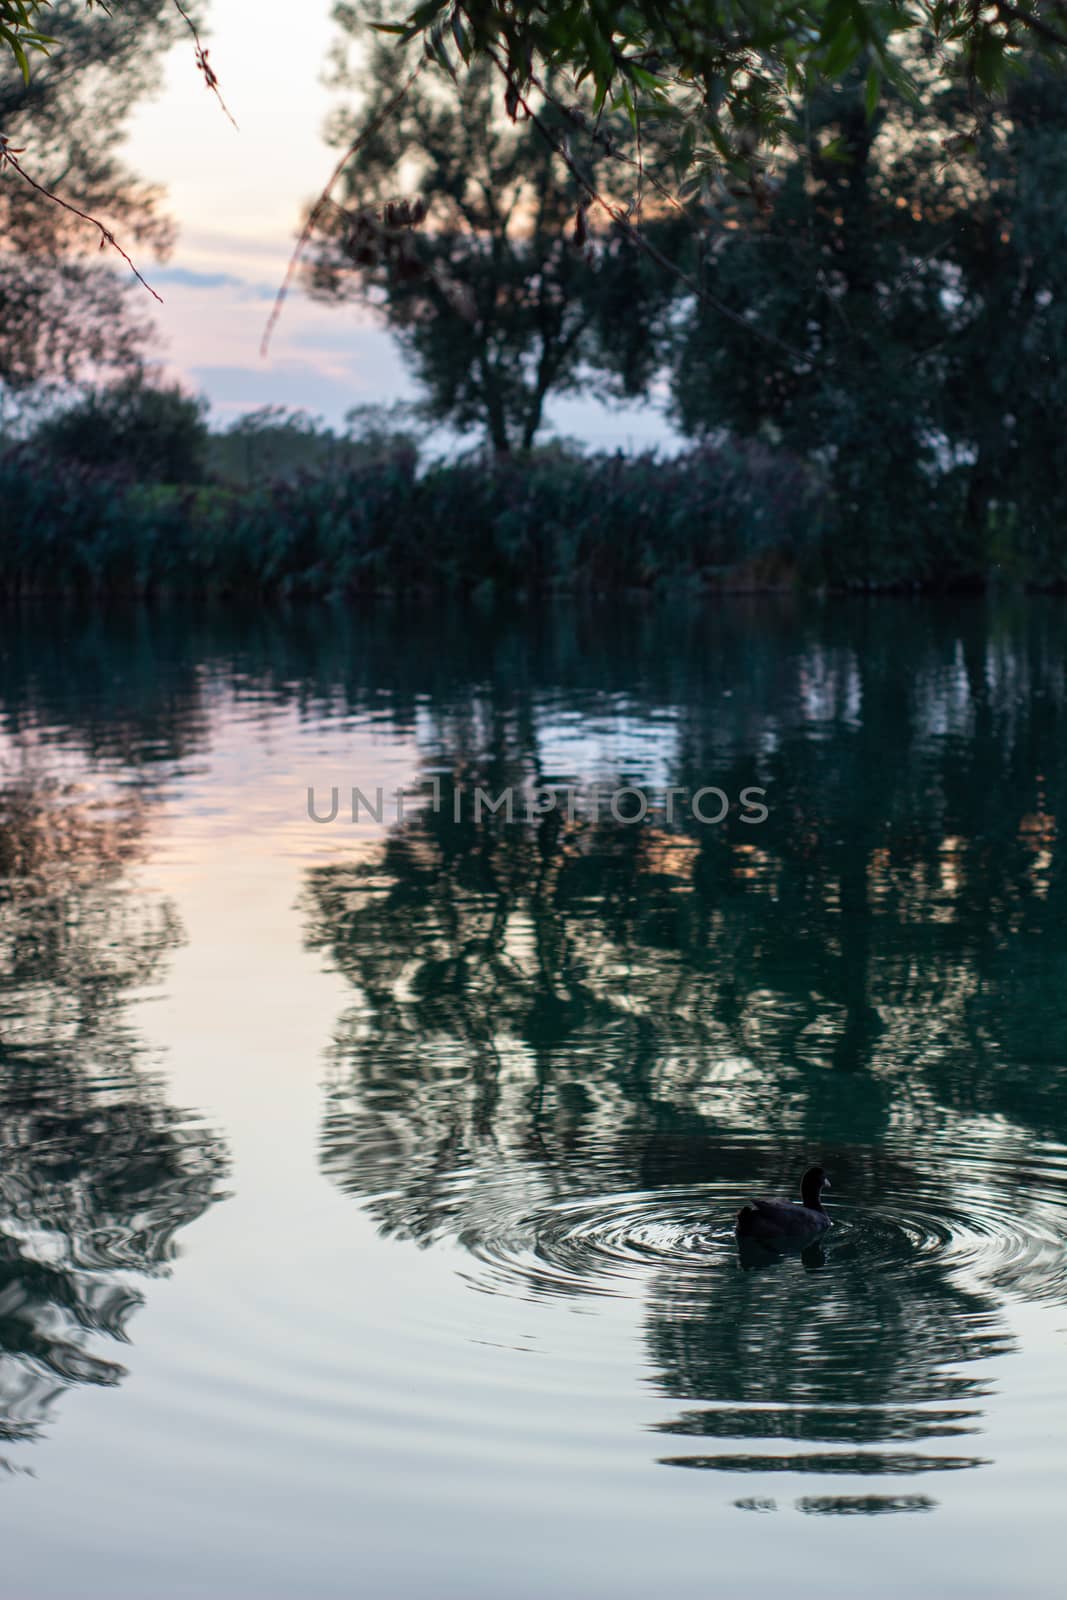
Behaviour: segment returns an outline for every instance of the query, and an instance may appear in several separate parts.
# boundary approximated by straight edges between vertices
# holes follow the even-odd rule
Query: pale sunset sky
[[[326,182],[337,156],[322,140],[322,126],[336,97],[321,81],[334,30],[330,0],[304,0],[295,12],[290,0],[205,0],[205,42],[239,132],[234,129],[196,71],[191,38],[177,45],[165,65],[160,95],[136,109],[130,121],[130,163],[145,179],[163,184],[180,234],[167,265],[145,263],[146,275],[166,302],[154,309],[165,366],[211,400],[213,419],[220,424],[253,407],[270,403],[301,407],[336,425],[350,406],[414,397],[417,392],[390,337],[357,308],[315,305],[296,288],[291,293],[266,361],[258,353],[264,325],[285,269],[304,207]],[[671,431],[654,407],[604,408],[591,397],[559,401],[549,410],[553,431],[582,438],[595,448],[669,446]]]

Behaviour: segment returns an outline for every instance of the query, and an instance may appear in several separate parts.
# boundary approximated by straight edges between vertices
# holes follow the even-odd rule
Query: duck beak
[[[824,1176],[823,1183],[823,1187],[828,1190],[832,1188],[832,1185],[828,1177]]]

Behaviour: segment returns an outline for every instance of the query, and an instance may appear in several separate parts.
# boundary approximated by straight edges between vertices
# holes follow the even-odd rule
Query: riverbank
[[[509,462],[461,461],[417,472],[413,453],[402,451],[352,467],[244,488],[219,482],[191,486],[146,484],[25,454],[0,460],[0,593],[9,598],[58,594],[342,597],[359,594],[525,596],[542,593],[734,593],[791,590],[979,590],[996,583],[1052,589],[1067,583],[1067,545],[1056,529],[1020,531],[1006,510],[969,530],[947,479],[932,496],[929,517],[908,519],[890,540],[869,530],[863,508],[844,514],[813,468],[752,443],[700,449],[675,458],[547,455]]]

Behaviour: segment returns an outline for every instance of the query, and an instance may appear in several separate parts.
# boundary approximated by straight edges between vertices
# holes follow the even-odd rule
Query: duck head
[[[804,1174],[801,1185],[801,1196],[803,1205],[813,1209],[822,1209],[821,1198],[821,1193],[824,1188],[828,1190],[831,1186],[829,1179],[822,1166],[817,1165],[808,1169]]]

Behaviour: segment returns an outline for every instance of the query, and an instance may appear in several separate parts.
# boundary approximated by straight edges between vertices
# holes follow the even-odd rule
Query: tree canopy
[[[57,38],[41,24],[53,25],[54,0],[0,0],[0,46],[13,57],[25,81],[29,80],[33,53],[48,55]],[[86,9],[100,8],[111,12],[111,7],[104,4],[102,0],[85,0]],[[58,25],[62,35],[65,21],[60,13]]]
[[[50,8],[58,41],[26,79],[11,59],[0,56],[0,130],[16,148],[32,144],[31,183],[12,173],[0,176],[0,393],[107,372],[129,371],[139,363],[151,329],[127,291],[136,282],[113,273],[99,254],[101,235],[112,228],[137,247],[165,253],[173,233],[160,207],[160,192],[133,175],[119,155],[125,121],[139,97],[151,88],[159,62],[180,22],[170,0],[127,0],[114,17],[98,7],[89,12],[80,0],[59,0]],[[52,193],[76,197],[78,206],[56,203]],[[95,231],[84,223],[86,212],[100,220]]]
[[[876,571],[894,582],[922,573],[960,582],[983,538],[1009,566],[1022,529],[1048,529],[1067,508],[1067,481],[1054,430],[1063,411],[1065,225],[1056,199],[1067,175],[1067,131],[1060,74],[1032,51],[1005,82],[995,120],[978,118],[969,84],[916,64],[923,94],[889,83],[872,106],[862,63],[840,82],[810,90],[803,125],[779,145],[764,204],[741,184],[672,205],[666,198],[674,140],[671,125],[653,121],[643,139],[641,171],[618,160],[629,118],[606,104],[596,113],[588,84],[563,100],[553,75],[524,95],[531,114],[509,121],[497,98],[495,65],[476,56],[452,77],[422,72],[397,105],[393,45],[377,45],[339,75],[341,85],[362,95],[359,110],[334,119],[334,141],[347,152],[340,206],[319,211],[313,281],[322,292],[376,306],[400,339],[433,420],[482,429],[497,452],[535,443],[547,398],[579,385],[601,397],[660,396],[689,436],[759,442],[817,472],[839,533],[863,523],[863,537],[840,539],[842,582]],[[364,44],[351,7],[338,8],[345,34]],[[602,209],[589,203],[589,189],[607,197]]]
[[[916,108],[893,97],[874,121],[865,118],[856,88],[826,90],[812,105],[810,144],[785,165],[772,212],[750,227],[719,225],[705,247],[704,273],[717,298],[797,348],[794,355],[768,341],[754,362],[751,338],[705,303],[691,299],[676,327],[672,386],[675,415],[687,433],[758,435],[821,466],[833,488],[840,526],[855,528],[852,575],[875,568],[887,575],[926,569],[950,578],[962,553],[962,530],[985,531],[1004,560],[1021,526],[1054,528],[1067,510],[1067,470],[1055,434],[1064,406],[1066,220],[1056,198],[1067,180],[1067,125],[1061,84],[1039,65],[1012,83],[1000,123],[945,154],[969,113],[965,95],[948,88]],[[832,142],[843,146],[848,160],[827,160],[819,153]]]
[[[382,24],[402,39],[423,38],[428,56],[449,72],[457,61],[490,60],[496,65],[510,112],[520,111],[526,93],[560,71],[592,85],[596,111],[606,104],[626,109],[635,130],[647,118],[671,125],[675,132],[675,161],[679,176],[699,179],[708,169],[745,168],[757,181],[764,149],[798,128],[807,96],[821,84],[839,82],[863,65],[869,109],[877,105],[883,83],[917,94],[924,67],[943,81],[967,81],[978,99],[1000,96],[1026,47],[1062,59],[1067,53],[1067,0],[993,0],[982,6],[967,0],[746,0],[645,0],[641,3],[591,0],[423,0],[403,22]]]
[[[480,427],[497,453],[532,447],[549,397],[579,388],[595,371],[601,393],[619,397],[643,393],[655,373],[657,320],[668,308],[671,287],[620,231],[594,245],[584,237],[584,192],[537,127],[528,121],[512,124],[496,110],[493,68],[479,60],[453,84],[421,77],[391,112],[382,114],[396,90],[393,48],[356,27],[356,65],[340,74],[345,86],[363,91],[359,111],[334,118],[333,139],[343,147],[357,141],[360,155],[345,168],[340,195],[345,204],[320,210],[311,288],[327,299],[355,299],[378,309],[398,340],[425,393],[424,412],[463,431]],[[587,171],[610,182],[610,157],[601,143],[574,135],[565,120],[538,95],[543,115],[559,138],[571,137]],[[428,225],[420,230],[421,202],[396,202],[405,185],[428,197]]]
[[[61,0],[0,0],[0,62],[6,54],[13,58],[25,81],[29,82],[34,57],[51,54],[53,47],[66,41],[72,18]],[[84,0],[85,10],[103,10],[110,18],[118,11],[117,22],[126,21],[137,30],[137,0],[122,6],[111,0]],[[194,23],[181,0],[171,0],[174,9],[183,19],[197,41],[199,69],[207,75],[207,70]]]
[[[1067,54],[1067,0],[806,0],[637,0],[423,0],[403,19],[378,25],[403,39],[422,38],[430,60],[451,74],[456,62],[491,61],[499,71],[509,111],[516,112],[524,95],[554,71],[592,83],[597,109],[607,102],[626,109],[635,126],[643,115],[670,122],[677,130],[676,154],[679,171],[723,163],[751,165],[761,143],[775,143],[794,121],[805,96],[820,83],[838,82],[864,64],[869,102],[876,105],[883,80],[906,90],[916,86],[915,67],[930,61],[941,80],[966,80],[980,96],[998,96],[1018,64],[1023,48],[1061,59]],[[34,52],[47,52],[66,27],[52,0],[0,0],[0,50],[11,55],[28,78]],[[198,66],[212,88],[218,87],[182,0],[172,0],[196,38]],[[348,4],[338,8],[359,17],[370,8]],[[86,0],[86,6],[119,12],[101,0]]]

